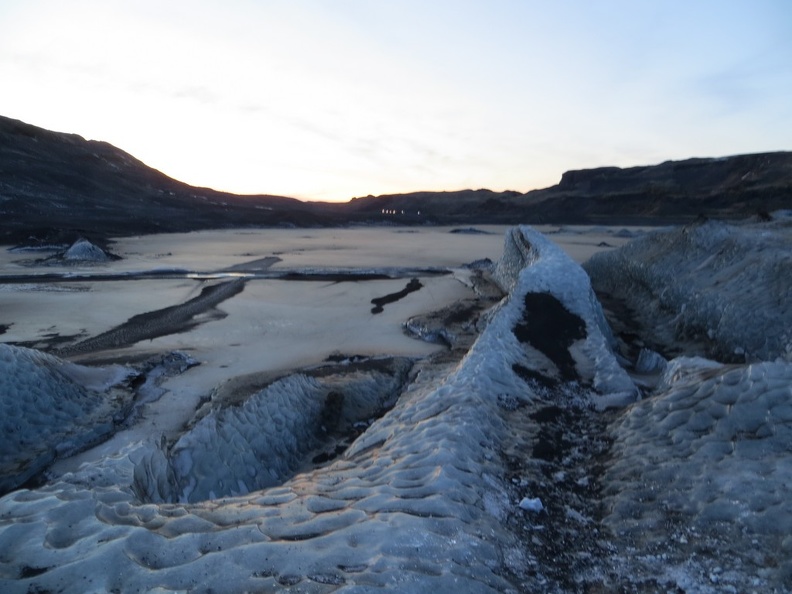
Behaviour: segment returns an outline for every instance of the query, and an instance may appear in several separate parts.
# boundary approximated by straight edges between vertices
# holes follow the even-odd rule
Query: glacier
[[[134,372],[119,365],[100,368],[80,366],[32,349],[0,344],[0,467],[0,493],[16,488],[37,475],[58,456],[63,457],[87,447],[111,433],[130,411],[132,400],[127,391],[112,389],[127,379]]]
[[[444,354],[418,359],[392,358],[375,365],[308,369],[273,379],[249,394],[212,399],[175,440],[133,442],[121,453],[83,466],[34,488],[14,490],[0,499],[0,587],[3,591],[122,592],[164,591],[423,592],[574,592],[593,587],[631,591],[742,592],[788,592],[792,584],[789,489],[792,477],[792,371],[783,339],[752,344],[751,335],[780,333],[770,318],[756,313],[755,326],[736,337],[711,325],[717,352],[733,353],[737,343],[752,360],[726,363],[698,357],[680,357],[646,367],[659,375],[656,388],[640,388],[632,379],[587,273],[542,234],[527,226],[510,229],[492,276],[507,296],[479,317],[480,334],[459,359]],[[606,278],[612,291],[618,277],[643,305],[647,286],[671,292],[668,267],[683,272],[687,245],[664,235],[680,231],[663,231],[634,240],[666,247],[669,264],[641,270],[644,293],[630,289],[630,258],[644,257],[632,243],[586,266],[595,287]],[[692,273],[694,291],[674,294],[676,311],[710,311],[699,295],[742,294],[746,281],[738,256],[724,255],[730,270],[722,276]],[[334,427],[357,427],[363,432],[333,459],[315,463]],[[776,241],[770,224],[768,244],[744,242],[744,260]],[[54,358],[35,359],[31,374],[63,363]],[[722,229],[705,225],[700,232],[716,243]],[[87,390],[77,378],[67,389]],[[29,356],[13,350],[11,361]],[[42,380],[56,392],[62,384]],[[776,253],[789,248],[777,239]]]
[[[792,578],[792,365],[785,362],[764,362],[738,366],[717,365],[698,359],[678,358],[669,365],[655,394],[631,407],[610,429],[615,444],[603,479],[605,504],[608,511],[604,521],[617,533],[638,541],[644,550],[662,547],[669,537],[680,542],[691,556],[697,547],[690,543],[708,536],[717,546],[718,555],[729,559],[730,571],[742,567],[758,576],[773,573],[780,582]],[[772,572],[762,565],[773,563]],[[766,557],[778,555],[773,561]]]
[[[675,354],[697,354],[725,362],[767,361],[779,358],[792,362],[792,282],[792,261],[789,250],[792,239],[792,219],[779,215],[772,222],[733,224],[717,221],[709,221],[647,234],[614,251],[596,254],[584,265],[597,291],[612,295],[626,304],[656,348]]]

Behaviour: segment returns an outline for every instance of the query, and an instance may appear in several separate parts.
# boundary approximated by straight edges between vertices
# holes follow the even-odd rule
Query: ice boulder
[[[616,250],[595,254],[584,266],[596,291],[610,294],[627,305],[641,326],[642,340],[670,354],[700,354],[724,362],[772,361],[778,358],[792,361],[792,224],[788,219],[770,222],[735,225],[712,221],[647,234]]]
[[[68,262],[105,262],[114,259],[101,248],[92,243],[86,239],[80,238],[73,243],[62,255],[62,259]]]
[[[16,488],[39,473],[56,458],[81,449],[109,434],[124,415],[131,402],[125,392],[110,391],[110,387],[127,376],[127,370],[117,366],[97,369],[76,365],[35,350],[0,344],[0,493]]]

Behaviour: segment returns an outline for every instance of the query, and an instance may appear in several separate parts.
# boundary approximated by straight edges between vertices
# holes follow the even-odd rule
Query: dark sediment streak
[[[245,280],[238,279],[203,288],[200,295],[182,304],[134,316],[124,323],[109,331],[57,351],[58,356],[70,356],[114,348],[126,347],[141,341],[184,331],[194,325],[192,318],[214,307],[223,301],[243,291]]]
[[[276,263],[277,263],[283,260],[276,256],[270,256],[261,258],[231,266],[225,269],[224,272],[248,272],[255,273],[267,270]]]
[[[423,286],[417,278],[412,278],[403,290],[398,292],[372,299],[370,302],[376,306],[370,310],[372,314],[378,314],[383,312],[384,310],[383,306],[387,304],[392,303],[401,299],[411,293],[419,290]]]

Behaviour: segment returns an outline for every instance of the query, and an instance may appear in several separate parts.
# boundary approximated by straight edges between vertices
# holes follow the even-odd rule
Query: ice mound
[[[700,354],[725,362],[749,362],[759,360],[792,359],[792,258],[792,226],[788,220],[740,226],[710,221],[705,223],[648,234],[616,250],[596,254],[584,265],[596,290],[611,294],[627,304],[643,327],[642,338],[671,353]]]
[[[202,418],[168,450],[159,449],[145,456],[137,466],[135,485],[144,500],[157,502],[170,501],[193,502],[245,494],[281,484],[307,462],[308,455],[336,435],[344,435],[353,430],[356,424],[365,424],[394,404],[412,364],[408,359],[393,359],[386,369],[332,374],[320,373],[317,378],[298,373],[278,380],[251,396],[243,404],[217,408]]]
[[[108,388],[126,377],[128,371],[117,366],[100,369],[79,366],[31,349],[0,344],[0,494],[17,487],[38,474],[57,457],[66,455],[87,447],[112,431],[115,423],[124,417],[131,399],[123,393],[108,392]]]
[[[657,548],[671,539],[691,558],[701,554],[703,542],[722,559],[714,565],[765,578],[776,584],[792,584],[792,429],[792,364],[779,362],[727,367],[702,359],[676,359],[668,366],[657,394],[632,406],[611,428],[614,445],[603,481],[607,512],[605,521],[617,534],[629,536],[636,552],[659,554]]]
[[[484,333],[474,348],[492,349],[502,355],[489,361],[508,362],[514,371],[524,379],[532,379],[546,385],[575,381],[592,386],[593,405],[600,408],[632,402],[637,396],[636,387],[613,355],[614,338],[586,273],[559,248],[540,233],[528,227],[519,227],[507,232],[503,255],[494,272],[495,279],[510,295],[511,306],[492,320],[492,330]]]
[[[69,262],[105,262],[112,259],[106,252],[86,239],[80,238],[73,243],[62,255],[62,259]]]
[[[255,467],[280,480],[294,471],[299,449],[336,409],[341,423],[368,416],[366,409],[345,411],[321,386],[322,377],[300,376],[272,385],[235,409],[220,407],[200,421],[171,449],[138,443],[125,455],[91,466],[35,491],[17,491],[0,500],[0,586],[6,591],[49,590],[67,592],[103,591],[366,592],[383,589],[401,592],[517,592],[546,583],[527,548],[540,546],[521,541],[507,520],[511,515],[524,513],[509,487],[504,452],[531,439],[536,423],[512,424],[554,387],[558,406],[571,405],[565,395],[601,405],[634,399],[635,389],[608,349],[608,330],[584,273],[556,247],[530,228],[519,228],[507,235],[507,252],[497,269],[498,280],[512,293],[493,312],[486,328],[462,361],[419,362],[412,381],[391,410],[377,420],[334,462],[294,475],[280,485],[240,494],[257,484],[247,484],[252,457],[265,459]],[[359,394],[348,402],[379,402],[383,382],[376,379],[368,386],[363,378],[352,382]],[[174,502],[155,504],[140,500],[140,492]],[[221,493],[224,497],[197,502],[176,502]],[[545,333],[562,335],[561,346],[553,346]],[[530,449],[517,448],[515,456],[530,457]],[[272,419],[258,424],[258,415]]]

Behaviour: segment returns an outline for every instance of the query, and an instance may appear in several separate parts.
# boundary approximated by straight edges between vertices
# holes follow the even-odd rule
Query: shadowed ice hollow
[[[306,457],[334,435],[350,433],[357,424],[365,424],[395,403],[412,363],[405,358],[372,365],[373,369],[355,372],[340,365],[337,373],[295,374],[279,379],[251,396],[244,403],[214,409],[202,418],[167,451],[159,449],[144,457],[136,469],[136,485],[146,500],[192,502],[244,494],[281,484],[307,463]]]

